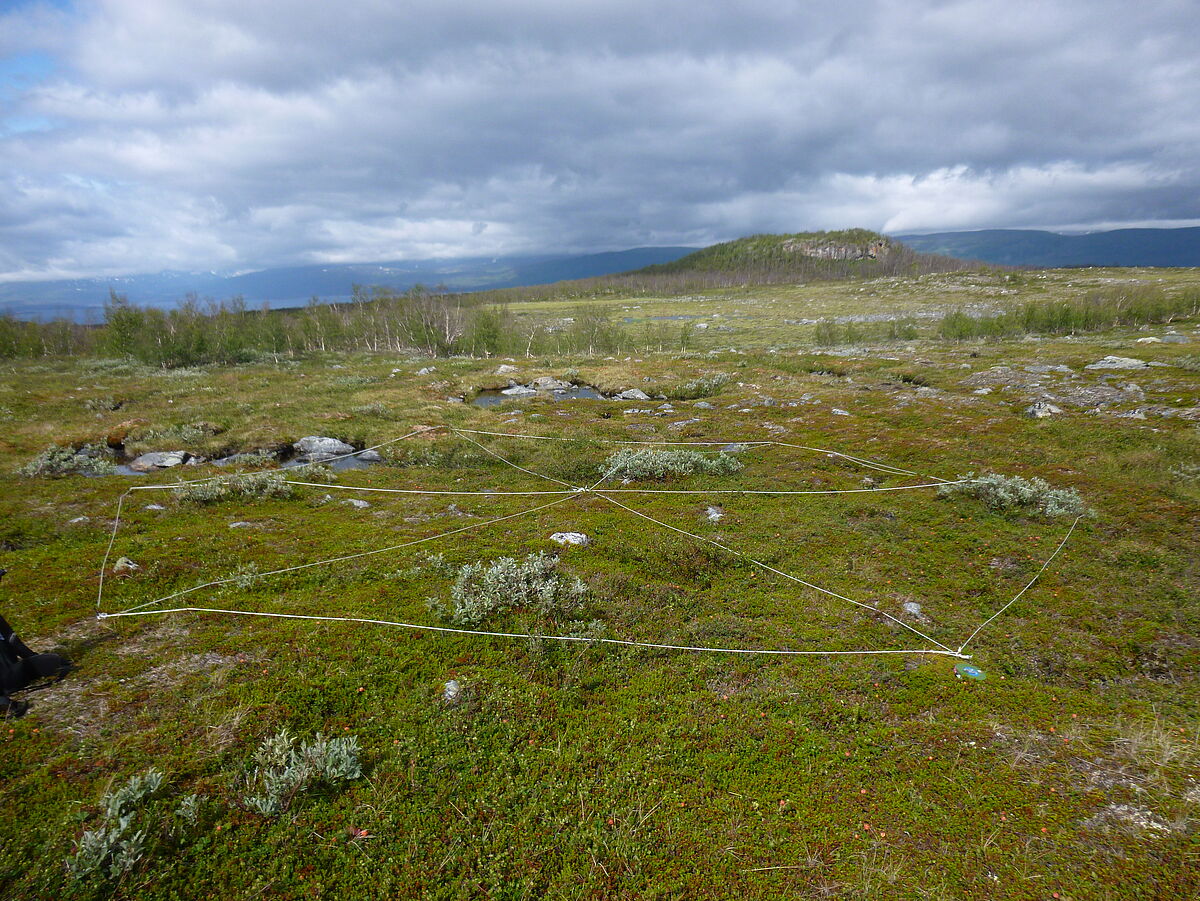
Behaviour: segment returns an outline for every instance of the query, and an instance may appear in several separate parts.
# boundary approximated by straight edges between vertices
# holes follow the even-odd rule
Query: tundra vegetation
[[[845,898],[1182,898],[1199,896],[1200,712],[1198,705],[1200,434],[1200,275],[1193,270],[890,271],[829,258],[825,276],[736,280],[736,267],[686,270],[479,298],[376,298],[334,309],[157,314],[115,302],[109,324],[92,330],[6,322],[0,378],[0,537],[4,614],[35,649],[64,652],[81,666],[64,681],[28,695],[30,712],[0,728],[0,896],[8,898],[346,897]],[[924,654],[818,657],[751,656],[451,634],[436,627],[626,639],[685,646],[835,651],[931,648],[901,622],[954,648],[1029,583],[1082,510],[1072,539],[1023,596],[966,648],[986,681],[956,679],[953,657]],[[444,427],[381,448],[383,464],[283,481],[276,453],[306,435],[330,435],[360,448],[384,443],[421,425]],[[169,604],[414,623],[419,628],[192,613],[96,620],[98,584],[119,498],[133,486],[181,484],[125,496],[100,608],[111,613],[215,581]],[[519,397],[484,410],[460,399],[542,376],[566,377],[609,394],[640,387],[650,401]],[[79,451],[106,464],[149,450],[238,458],[135,476],[85,470]],[[596,493],[521,498],[516,491],[594,485],[626,441],[721,442],[680,457],[630,451]],[[614,488],[855,490],[835,495],[613,494],[611,498],[680,532],[637,517],[600,495]],[[425,305],[461,304],[466,330],[441,347],[445,317],[420,318]],[[877,614],[776,576],[716,544],[876,608]],[[508,342],[469,344],[473,317],[491,309]],[[965,490],[882,490],[977,472]],[[473,433],[474,445],[444,426],[572,439],[525,442]],[[491,492],[474,496],[355,493],[354,487]],[[943,330],[959,314],[1015,326]],[[832,451],[884,462],[913,476],[867,468]],[[560,548],[551,534],[583,531],[590,543]],[[1026,309],[1086,311],[1073,324]],[[1041,400],[1062,412],[1036,419],[1024,411]],[[329,557],[341,563],[270,573]]]

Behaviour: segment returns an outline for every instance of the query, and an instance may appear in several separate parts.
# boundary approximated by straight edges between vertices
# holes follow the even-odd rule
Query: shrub
[[[109,461],[100,456],[93,455],[88,447],[78,451],[73,448],[52,445],[18,470],[18,474],[26,478],[41,477],[53,477],[77,473],[89,475],[107,475],[115,472],[115,466]]]
[[[181,483],[175,491],[175,496],[180,502],[204,505],[232,499],[265,498],[287,499],[295,495],[295,488],[285,482],[285,473],[278,471],[237,474],[218,478]]]
[[[938,490],[938,495],[943,497],[962,492],[982,500],[990,509],[1000,512],[1025,512],[1034,511],[1046,517],[1077,516],[1085,512],[1085,506],[1077,491],[1073,488],[1057,489],[1041,478],[1026,479],[1016,476],[1005,476],[995,473],[989,473],[976,478],[973,472],[959,478],[974,480],[963,484],[941,486]]]
[[[142,858],[145,848],[146,830],[131,831],[140,803],[162,786],[164,777],[160,771],[150,767],[145,773],[136,775],[118,789],[110,792],[101,800],[102,822],[99,828],[85,831],[78,842],[75,852],[66,859],[66,867],[73,877],[81,880],[95,873],[112,880],[128,871]]]
[[[744,465],[734,457],[723,453],[709,456],[696,451],[679,449],[637,449],[627,448],[610,455],[600,468],[601,474],[610,477],[634,479],[662,479],[672,476],[703,474],[726,475],[738,472]]]
[[[555,571],[557,561],[552,555],[538,552],[519,560],[512,557],[502,557],[489,564],[478,562],[461,566],[450,594],[454,607],[449,613],[454,622],[466,625],[478,625],[490,616],[512,609],[527,608],[546,618],[555,618],[578,610],[587,591],[586,585],[579,579],[565,579]]]
[[[356,736],[326,738],[319,733],[314,740],[297,747],[295,738],[285,729],[263,740],[254,756],[252,767],[243,777],[244,794],[243,801],[247,807],[265,816],[277,816],[288,809],[297,795],[316,783],[336,784],[360,778],[362,773],[358,758],[359,749]]]
[[[713,396],[719,394],[729,382],[731,377],[724,373],[716,373],[711,375],[699,377],[676,387],[667,389],[663,392],[670,398],[676,400],[687,400]]]

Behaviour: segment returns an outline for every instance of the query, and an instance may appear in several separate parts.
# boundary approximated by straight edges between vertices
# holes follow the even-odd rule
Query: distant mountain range
[[[1189,267],[1200,266],[1200,227],[1154,229],[1150,228],[1124,229],[1082,234],[1061,234],[1047,231],[1003,229],[893,236],[916,251],[1007,265],[1041,267],[1108,266]]]
[[[386,286],[395,290],[406,290],[419,283],[431,287],[442,285],[456,292],[552,283],[557,281],[594,277],[638,269],[653,264],[669,262],[694,251],[695,247],[645,247],[619,251],[582,255],[553,255],[380,262],[374,263],[318,265],[267,269],[235,275],[172,271],[116,277],[0,284],[0,314],[9,313],[21,319],[47,320],[62,317],[81,322],[100,322],[110,288],[140,306],[174,307],[189,293],[222,301],[240,295],[252,309],[266,303],[275,308],[302,306],[315,296],[325,302],[349,299],[354,284]]]

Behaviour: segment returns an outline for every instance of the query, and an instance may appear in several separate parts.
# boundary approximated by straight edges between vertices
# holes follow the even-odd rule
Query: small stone
[[[990,394],[993,389],[985,387],[977,389],[972,392],[974,395],[985,396]]]
[[[461,396],[448,396],[443,400],[447,403],[456,404],[460,404],[465,403],[465,398]]]
[[[456,680],[450,680],[445,683],[443,687],[443,701],[449,705],[455,705],[460,702],[463,692],[462,685]]]
[[[121,573],[133,572],[141,569],[141,566],[137,564],[128,557],[120,557],[113,566],[113,572],[118,574]]]
[[[383,462],[383,457],[375,449],[368,449],[358,454],[357,459],[363,462],[374,463],[379,463]]]
[[[587,546],[591,543],[589,538],[586,534],[579,532],[559,532],[551,535],[549,539],[563,546]]]
[[[923,616],[921,606],[918,602],[907,601],[902,604],[902,608],[905,613],[917,617]]]
[[[501,364],[495,371],[495,375],[504,375],[514,373],[519,371],[519,368],[515,366],[507,364]]]
[[[90,521],[90,518],[86,516],[80,516],[69,520],[69,524],[80,524],[85,523]]]
[[[701,422],[702,420],[698,418],[692,418],[671,423],[667,427],[671,430],[681,430],[690,425]]]
[[[710,403],[706,401],[698,401],[693,404],[694,408],[698,409],[702,409],[709,410],[714,409],[714,406]]]
[[[354,507],[357,509],[368,509],[371,505],[369,502],[355,498],[350,498],[342,501],[343,504]]]
[[[436,372],[436,367],[425,367],[418,370],[416,374],[422,376],[430,374]]]
[[[144,507],[145,510],[156,511],[161,511],[167,509],[164,505],[158,504],[149,504]]]
[[[849,416],[849,412],[838,408],[832,408],[831,411],[832,415]]]
[[[249,522],[245,521],[237,521],[229,524],[229,528],[232,529],[253,528],[253,524]]]
[[[725,516],[724,512],[720,507],[714,506],[708,506],[705,514],[707,519],[711,522],[717,522]]]
[[[538,393],[534,388],[521,385],[517,385],[512,387],[501,390],[501,394],[511,397],[527,397],[535,395]]]
[[[1030,418],[1038,419],[1045,418],[1063,413],[1062,409],[1053,404],[1043,401],[1039,401],[1024,410],[1024,415]]]
[[[1136,340],[1136,343],[1141,344],[1162,343],[1162,339],[1157,337],[1144,337]]]
[[[650,400],[650,398],[643,390],[636,388],[631,388],[622,391],[615,395],[615,399],[623,400],[644,401]]]
[[[533,379],[529,386],[538,391],[565,391],[572,387],[571,383],[563,380],[547,376],[544,376]]]

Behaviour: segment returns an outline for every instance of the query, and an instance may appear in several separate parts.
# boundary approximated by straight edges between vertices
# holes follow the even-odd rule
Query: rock
[[[1162,343],[1177,344],[1188,344],[1190,339],[1186,336],[1177,334],[1168,334],[1161,338]]]
[[[714,405],[706,401],[698,401],[693,404],[694,408],[698,409],[702,409],[709,410],[714,409]]]
[[[89,522],[90,518],[84,515],[72,519],[68,521],[68,524],[80,524]]]
[[[736,443],[722,446],[720,449],[722,453],[729,454],[734,454],[743,453],[749,450],[749,446],[745,444]]]
[[[671,430],[681,430],[690,425],[701,422],[702,420],[698,418],[691,418],[671,423],[667,427]]]
[[[117,574],[133,572],[141,569],[140,565],[137,564],[128,557],[120,557],[113,566],[113,573]]]
[[[541,392],[554,391],[565,391],[572,387],[571,383],[563,380],[547,376],[543,376],[532,380],[529,387]]]
[[[366,509],[372,506],[369,502],[355,498],[350,498],[342,501],[343,504],[354,507],[357,509]]]
[[[383,457],[375,449],[368,449],[358,454],[357,459],[364,462],[373,463],[379,463],[383,462]]]
[[[128,464],[129,468],[136,472],[150,472],[182,465],[191,457],[186,451],[172,451],[170,452],[151,452],[140,456]]]
[[[154,511],[161,511],[167,509],[164,505],[156,504],[149,504],[144,507],[145,510]]]
[[[354,453],[354,449],[351,445],[334,438],[319,436],[307,436],[294,443],[293,447],[300,459],[307,462],[320,462],[336,457]]]
[[[846,416],[850,416],[849,412],[838,408],[832,408],[831,413],[835,415]]]
[[[229,524],[229,528],[232,529],[253,528],[253,523],[246,521],[236,521]]]
[[[451,680],[444,683],[442,696],[444,702],[449,705],[455,705],[460,702],[463,692],[462,685],[456,680]]]
[[[527,397],[535,395],[538,393],[536,389],[521,385],[511,387],[501,390],[501,394],[511,397]]]
[[[907,601],[902,604],[902,608],[905,613],[912,616],[924,618],[923,615],[921,606],[918,602]]]
[[[987,387],[977,389],[972,392],[974,395],[985,396],[991,393],[992,389]]]
[[[1044,418],[1063,413],[1062,409],[1053,404],[1043,401],[1039,401],[1024,410],[1024,415],[1030,418],[1038,419]]]
[[[579,532],[559,532],[551,535],[549,539],[563,546],[587,546],[591,543],[589,538],[586,534]]]
[[[720,507],[714,506],[708,506],[705,513],[707,519],[711,522],[717,522],[725,516],[724,512]]]
[[[425,367],[418,370],[416,374],[419,376],[427,375],[436,372],[436,367]]]
[[[1141,344],[1161,343],[1162,339],[1155,337],[1144,337],[1136,340],[1136,343]]]
[[[634,388],[630,388],[622,391],[615,395],[615,399],[622,400],[647,401],[651,398],[640,389]]]
[[[507,364],[501,364],[495,371],[495,375],[504,375],[514,373],[519,371],[519,368],[515,366]]]
[[[1087,365],[1083,368],[1090,370],[1103,370],[1105,369],[1128,370],[1145,368],[1151,364],[1139,359],[1109,355],[1096,362]]]
[[[465,398],[462,396],[447,396],[444,400],[444,402],[454,404],[460,404],[465,403]]]

